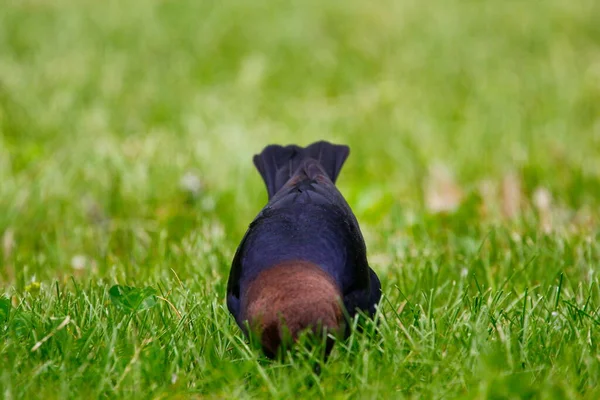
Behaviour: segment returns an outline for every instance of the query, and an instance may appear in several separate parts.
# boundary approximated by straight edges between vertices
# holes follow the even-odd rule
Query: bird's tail
[[[318,141],[304,148],[299,146],[293,145],[284,146],[276,145],[269,145],[259,154],[254,156],[253,160],[266,185],[269,199],[273,197],[285,184],[294,174],[306,159],[313,159],[317,160],[334,184],[344,163],[349,154],[350,148],[344,145],[337,145],[324,141]]]
[[[250,285],[242,300],[244,318],[248,323],[253,335],[258,337],[265,353],[271,357],[275,357],[280,347],[289,342],[294,342],[302,332],[307,331],[318,336],[328,333],[340,335],[345,330],[340,291],[328,274],[312,263],[291,261],[284,263],[263,271]],[[334,342],[329,337],[326,341],[325,352],[327,356]]]

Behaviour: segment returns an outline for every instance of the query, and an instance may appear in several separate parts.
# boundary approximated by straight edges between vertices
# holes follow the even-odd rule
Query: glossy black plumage
[[[349,206],[334,184],[349,153],[349,147],[325,142],[317,142],[305,148],[292,145],[284,147],[275,145],[267,146],[262,153],[254,157],[254,162],[265,182],[269,197],[269,202],[250,225],[238,248],[233,260],[227,288],[227,305],[240,327],[245,331],[244,297],[249,285],[262,272],[291,260],[301,260],[315,264],[328,274],[339,289],[345,309],[351,318],[359,309],[372,316],[381,295],[380,280],[368,264],[365,244],[357,221]]]

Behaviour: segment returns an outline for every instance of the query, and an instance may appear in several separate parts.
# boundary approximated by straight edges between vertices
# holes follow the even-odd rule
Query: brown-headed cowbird
[[[250,225],[233,259],[227,290],[227,305],[242,330],[249,335],[247,327],[257,334],[265,353],[273,358],[286,337],[295,340],[302,331],[311,331],[320,335],[324,330],[335,335],[348,335],[348,320],[360,311],[372,316],[381,296],[380,280],[368,264],[364,240],[353,212],[334,184],[349,153],[349,147],[321,141],[304,148],[294,145],[285,146],[271,145],[254,157],[254,163],[267,187],[269,202]],[[326,352],[332,347],[329,341]]]

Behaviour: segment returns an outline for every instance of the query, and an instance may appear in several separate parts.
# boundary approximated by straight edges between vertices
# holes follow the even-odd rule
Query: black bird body
[[[308,264],[316,266],[325,273],[323,279],[330,279],[349,317],[361,310],[372,316],[381,294],[379,278],[368,265],[365,244],[357,221],[349,206],[334,184],[340,170],[349,153],[349,147],[323,142],[317,142],[307,147],[270,145],[261,154],[254,157],[254,163],[265,181],[269,195],[269,202],[250,225],[233,259],[227,290],[227,305],[240,327],[246,332],[245,321],[254,318],[248,313],[249,305],[246,296],[252,285],[260,286],[261,274],[268,274],[269,270],[277,266]],[[306,291],[300,290],[304,277],[294,274],[299,292],[293,292],[297,299],[288,299],[292,294],[284,293],[272,294],[273,298],[261,308],[274,308],[274,310],[260,310],[261,313],[279,312],[292,320],[297,313],[277,310],[279,297],[295,303],[294,308],[307,312],[306,320],[320,319],[319,305],[311,302],[329,289],[307,287]],[[286,279],[285,275],[278,275],[275,285]],[[301,272],[309,269],[299,267]],[[313,323],[304,321],[300,325]]]

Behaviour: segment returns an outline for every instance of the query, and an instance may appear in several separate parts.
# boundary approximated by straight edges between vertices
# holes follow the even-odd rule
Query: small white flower
[[[202,183],[199,177],[195,174],[191,172],[186,172],[179,181],[181,189],[194,195],[198,195],[202,188]]]
[[[546,188],[538,187],[533,194],[533,202],[536,207],[541,212],[546,212],[550,209],[551,201],[551,194]]]
[[[71,261],[71,265],[73,269],[77,270],[81,270],[85,269],[85,268],[87,261],[86,257],[83,255],[76,255],[72,257]]]

